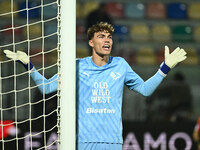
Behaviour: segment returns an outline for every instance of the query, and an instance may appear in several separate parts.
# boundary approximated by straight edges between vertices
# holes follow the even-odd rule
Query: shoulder
[[[120,57],[116,57],[110,56],[110,59],[112,63],[117,63],[123,65],[123,64],[127,64],[127,62],[124,58]]]
[[[91,59],[91,57],[85,57],[83,58],[76,58],[76,63],[88,63],[89,59]]]
[[[77,58],[76,61],[76,65],[77,71],[80,67],[83,68],[88,68],[86,67],[91,66],[91,57],[85,57],[83,58]]]
[[[112,61],[116,62],[114,61],[121,61],[119,62],[125,61],[125,59],[121,57],[111,56],[109,57],[113,60]]]

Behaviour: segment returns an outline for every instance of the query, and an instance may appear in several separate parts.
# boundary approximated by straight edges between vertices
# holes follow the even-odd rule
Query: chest
[[[113,68],[100,69],[88,68],[83,68],[78,71],[79,82],[81,82],[83,84],[88,85],[86,86],[93,87],[102,89],[109,88],[107,87],[113,85],[117,84],[125,82],[124,81],[124,75],[125,75],[124,71],[117,68],[113,69]]]

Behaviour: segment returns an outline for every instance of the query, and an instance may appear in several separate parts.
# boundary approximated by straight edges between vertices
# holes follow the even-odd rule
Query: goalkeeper
[[[183,49],[178,47],[171,53],[169,53],[169,48],[165,45],[165,59],[156,73],[152,77],[145,81],[136,73],[132,69],[129,65],[123,58],[110,56],[113,43],[112,36],[114,29],[112,25],[105,22],[100,22],[89,28],[87,34],[89,41],[89,45],[93,50],[92,56],[76,60],[76,88],[77,98],[76,96],[77,104],[77,150],[102,150],[106,149],[113,150],[122,150],[122,122],[121,113],[123,89],[125,84],[130,90],[133,90],[145,96],[151,95],[159,85],[170,70],[178,63],[186,59],[186,53]],[[58,86],[58,80],[59,78],[57,74],[51,78],[47,79],[37,72],[33,65],[31,63],[28,56],[24,52],[18,51],[16,53],[6,50],[4,52],[8,58],[20,61],[25,66],[27,70],[31,70],[31,76],[42,92],[49,93],[56,91]]]

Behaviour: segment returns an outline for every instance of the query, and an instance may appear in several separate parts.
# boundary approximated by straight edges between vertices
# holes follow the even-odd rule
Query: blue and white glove
[[[23,64],[27,71],[30,70],[32,70],[34,66],[33,65],[30,61],[29,57],[26,53],[21,51],[13,52],[9,50],[4,50],[4,53],[7,55],[5,56],[13,60],[21,63],[22,64]]]
[[[183,61],[187,58],[186,54],[187,54],[184,49],[177,47],[170,55],[168,46],[165,46],[165,59],[163,63],[161,64],[160,69],[164,74],[164,75],[168,75],[167,74],[170,70],[171,69],[175,67],[178,63]]]

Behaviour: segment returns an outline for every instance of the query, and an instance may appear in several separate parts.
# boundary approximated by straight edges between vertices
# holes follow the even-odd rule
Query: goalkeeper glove
[[[161,64],[160,69],[165,75],[166,75],[170,70],[171,69],[175,67],[175,65],[184,60],[187,58],[185,50],[178,47],[177,47],[170,55],[168,46],[165,46],[165,59],[163,63]]]
[[[30,70],[34,67],[32,63],[30,61],[28,55],[24,52],[21,51],[13,52],[9,50],[4,50],[4,53],[7,55],[5,56],[15,61],[19,62],[24,65],[24,67],[27,69],[25,70]]]

